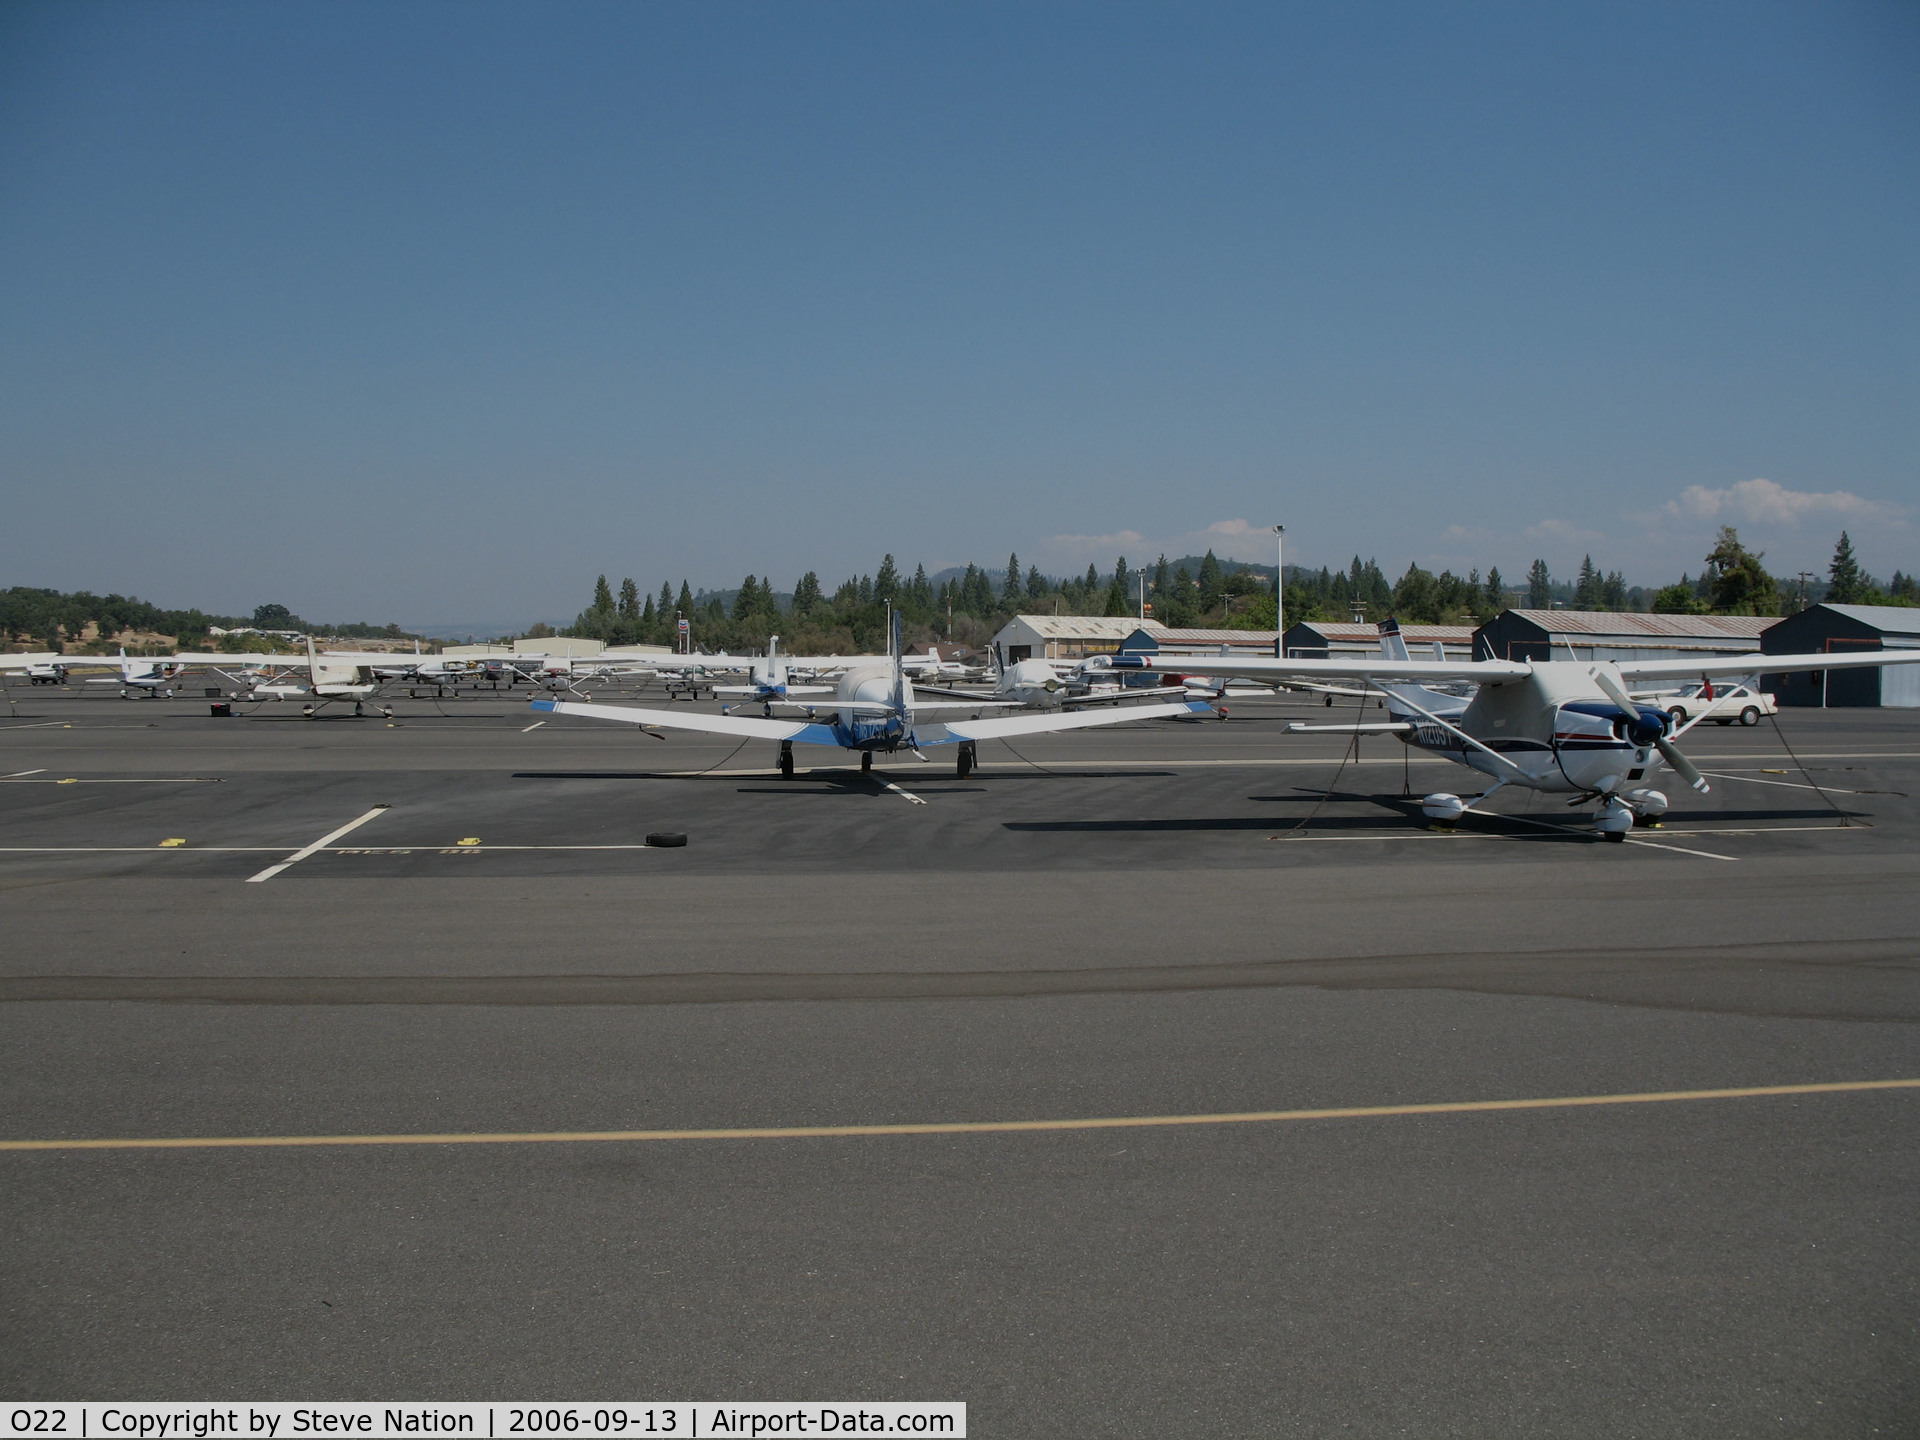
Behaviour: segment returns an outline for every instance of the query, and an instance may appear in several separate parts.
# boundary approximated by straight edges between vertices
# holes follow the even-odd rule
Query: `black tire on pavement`
[[[645,843],[648,847],[659,848],[670,848],[685,847],[688,843],[688,835],[683,832],[650,832],[645,838]]]

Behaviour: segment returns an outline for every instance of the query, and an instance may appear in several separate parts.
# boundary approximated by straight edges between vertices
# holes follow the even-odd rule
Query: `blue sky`
[[[516,624],[570,618],[595,573],[725,587],[752,570],[785,587],[811,566],[830,584],[879,560],[1003,563],[1009,548],[1055,572],[1206,547],[1261,559],[1275,519],[1289,526],[1289,560],[1523,568],[1537,554],[1568,574],[1583,554],[1649,584],[1697,567],[1716,525],[1734,522],[1780,572],[1823,567],[1844,525],[1876,574],[1920,564],[1920,8],[1909,5],[549,5],[70,3],[0,9],[0,582],[121,590],[234,611],[274,598],[315,617]]]

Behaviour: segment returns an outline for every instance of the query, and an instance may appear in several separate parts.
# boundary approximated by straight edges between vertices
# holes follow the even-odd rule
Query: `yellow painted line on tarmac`
[[[803,1139],[1054,1132],[1233,1125],[1558,1109],[1859,1092],[1920,1088],[1920,1078],[1897,1079],[1563,1097],[1176,1115],[1018,1121],[957,1122],[709,1129],[468,1133],[0,1140],[0,1151],[258,1148]]]

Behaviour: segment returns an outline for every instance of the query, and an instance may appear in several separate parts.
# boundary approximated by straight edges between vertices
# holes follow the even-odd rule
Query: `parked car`
[[[1684,724],[1696,714],[1721,725],[1740,724],[1746,726],[1756,725],[1762,716],[1777,715],[1778,709],[1773,694],[1755,691],[1745,684],[1707,686],[1695,683],[1674,695],[1662,697],[1661,702],[1676,724]]]

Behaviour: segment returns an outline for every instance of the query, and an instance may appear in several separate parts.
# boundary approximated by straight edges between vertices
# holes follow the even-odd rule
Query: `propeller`
[[[1695,790],[1704,794],[1710,792],[1710,786],[1705,778],[1678,748],[1662,734],[1654,742],[1665,762]],[[1592,673],[1600,689],[1615,703],[1632,715],[1638,715],[1639,708],[1619,683],[1605,670],[1596,668]]]

